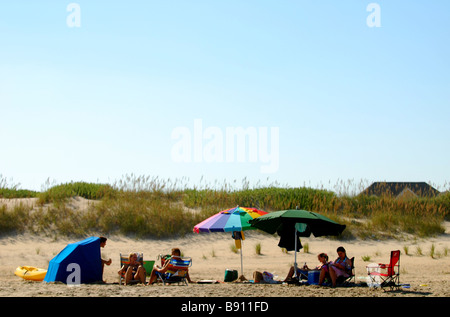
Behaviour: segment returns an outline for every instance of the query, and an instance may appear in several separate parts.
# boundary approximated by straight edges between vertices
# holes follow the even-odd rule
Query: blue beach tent
[[[47,273],[44,279],[45,282],[62,282],[66,284],[74,284],[98,282],[102,280],[102,270],[100,250],[100,237],[91,237],[84,240],[74,243],[69,244],[56,256],[50,261]]]

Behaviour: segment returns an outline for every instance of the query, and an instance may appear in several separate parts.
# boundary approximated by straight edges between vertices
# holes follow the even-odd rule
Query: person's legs
[[[329,270],[330,277],[332,281],[332,287],[335,287],[336,285],[337,276],[333,266]]]
[[[143,266],[139,266],[134,276],[134,280],[139,280],[140,282],[145,284],[146,275],[145,270]]]
[[[285,282],[291,280],[294,274],[294,267],[292,266],[289,271],[284,281]]]
[[[322,285],[326,275],[325,269],[323,267],[320,271],[319,280],[319,285]]]
[[[127,285],[131,280],[133,276],[133,268],[130,266],[129,266],[126,271],[125,276],[125,285]]]
[[[186,276],[186,278],[189,284],[190,283],[195,283],[190,279],[189,272],[187,272],[185,278]]]
[[[157,278],[157,274],[156,276],[157,272],[156,269],[153,269],[150,275],[148,285],[149,285],[153,284],[156,280]]]

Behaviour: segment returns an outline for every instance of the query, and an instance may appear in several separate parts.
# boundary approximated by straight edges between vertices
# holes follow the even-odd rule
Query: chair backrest
[[[355,271],[355,267],[354,260],[355,262],[355,257],[353,257],[349,260],[351,260],[351,276],[354,276],[355,274],[354,269]]]
[[[159,253],[158,260],[159,258],[161,262],[160,266],[161,265],[162,268],[165,264],[165,262],[171,258],[171,255],[169,254],[164,254],[166,255],[160,254]]]
[[[121,269],[123,265],[126,265],[130,264],[129,258],[129,254],[127,255],[123,255],[125,254],[120,253],[120,267]],[[141,263],[143,263],[143,253],[134,252],[137,253],[138,257],[137,261]],[[125,276],[125,272],[122,272],[121,276],[123,277]]]
[[[394,250],[396,251],[391,251],[390,262],[387,274],[390,276],[395,275],[395,266],[399,266],[400,254],[400,250]]]
[[[188,257],[183,257],[185,258],[171,258],[168,267],[168,272],[178,273],[177,274],[177,276],[184,276],[187,274],[188,270],[189,267],[192,266],[192,259]]]
[[[129,254],[124,254],[120,253],[120,264],[121,268],[124,264],[128,264],[130,263],[129,258]],[[143,253],[141,253],[135,252],[138,256],[137,260],[138,262],[143,263]]]
[[[185,269],[191,266],[192,266],[192,259],[190,258],[171,258],[170,261],[169,267],[172,267],[176,269]]]

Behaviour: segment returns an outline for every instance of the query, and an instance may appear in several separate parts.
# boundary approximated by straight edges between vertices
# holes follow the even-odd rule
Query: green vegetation
[[[71,197],[78,196],[88,199],[98,200],[108,196],[114,195],[115,191],[110,185],[104,184],[100,184],[81,182],[71,182],[51,187],[47,190],[36,195],[39,199],[39,204],[43,205],[44,204],[52,202],[60,202],[66,199]]]
[[[39,193],[35,191],[18,189],[14,188],[0,188],[0,198],[6,198],[4,199],[15,198],[31,198],[36,197]]]
[[[0,176],[0,198],[6,198],[4,199],[15,198],[28,198],[37,197],[38,193],[38,192],[33,191],[29,190],[18,189],[19,185],[20,184],[17,184],[9,185],[6,179],[2,177],[1,173]]]
[[[36,197],[35,206],[20,204],[9,208],[0,202],[0,233],[22,232],[27,231],[38,234],[81,236],[94,233],[134,235],[138,237],[161,237],[180,236],[191,233],[194,225],[221,210],[230,208],[236,205],[254,207],[270,212],[271,211],[298,208],[319,212],[340,223],[347,224],[347,228],[339,239],[350,239],[354,238],[371,239],[398,238],[405,233],[420,237],[435,236],[444,232],[443,221],[450,219],[450,193],[446,193],[434,198],[425,198],[411,197],[407,199],[398,199],[391,197],[379,197],[356,194],[341,194],[349,190],[332,192],[328,190],[305,187],[296,188],[273,186],[250,188],[248,184],[239,189],[232,188],[228,183],[219,188],[191,188],[172,181],[155,178],[128,176],[114,185],[79,182],[72,182],[53,186],[41,192],[21,190],[16,186],[8,186],[0,176],[0,198],[21,198]],[[88,208],[80,211],[70,207],[70,199],[78,196],[90,200]]]
[[[255,246],[255,252],[257,255],[261,255],[262,254],[261,251],[261,247],[262,249],[261,243],[257,243]]]
[[[368,255],[365,255],[361,257],[364,262],[369,262],[371,259],[372,258]]]

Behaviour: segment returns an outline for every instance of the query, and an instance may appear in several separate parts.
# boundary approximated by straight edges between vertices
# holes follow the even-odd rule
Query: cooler
[[[315,285],[317,285],[319,283],[320,271],[313,270],[315,271],[309,271],[308,274],[308,284]]]

